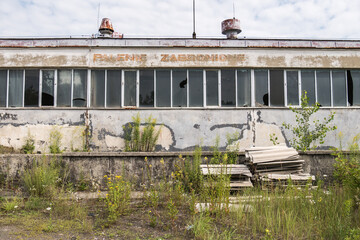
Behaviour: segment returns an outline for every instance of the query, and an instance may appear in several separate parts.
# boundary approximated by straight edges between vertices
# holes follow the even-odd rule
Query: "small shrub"
[[[141,129],[141,121],[140,114],[138,114],[133,118],[133,123],[124,126],[125,147],[125,151],[142,152],[149,152],[154,151],[161,130],[155,131],[156,119],[153,119],[151,115],[145,121],[145,126]]]
[[[106,206],[108,213],[108,218],[109,222],[113,222],[116,221],[117,217],[127,212],[130,202],[131,185],[130,182],[123,180],[121,176],[115,176],[111,175],[109,176],[105,175],[104,177],[106,178],[107,182],[108,193],[106,196],[105,200]]]
[[[360,202],[360,154],[358,142],[360,139],[360,133],[353,138],[352,142],[349,147],[350,153],[346,154],[340,149],[335,149],[333,154],[336,158],[335,157],[334,172],[334,176],[342,183],[345,188],[351,192],[352,196],[354,196],[356,202]],[[340,142],[342,138],[342,134],[340,132]]]
[[[28,135],[25,140],[25,144],[22,147],[22,151],[26,154],[32,154],[34,152],[35,148],[35,142],[33,137],[30,133],[30,131],[28,131]]]
[[[50,133],[49,147],[50,153],[55,154],[61,153],[62,152],[61,147],[62,134],[56,129],[53,129]]]
[[[335,130],[338,127],[328,125],[333,121],[335,113],[333,111],[327,118],[325,117],[323,123],[315,119],[311,125],[310,118],[318,111],[320,107],[320,103],[316,103],[312,106],[309,106],[308,101],[307,92],[305,91],[301,98],[301,104],[300,108],[293,107],[289,107],[296,115],[296,125],[294,126],[290,124],[283,123],[284,128],[292,131],[294,138],[290,140],[290,144],[298,151],[305,151],[317,148],[315,144],[317,141],[322,145],[326,136],[327,132]]]
[[[5,200],[2,205],[3,205],[2,208],[7,212],[11,212],[16,211],[20,209],[20,204],[21,206],[22,202],[18,197],[14,197],[10,199],[5,199]]]
[[[200,168],[200,165],[202,161],[202,151],[201,147],[196,147],[194,152],[193,159],[191,159],[187,157],[185,158],[180,155],[178,160],[175,165],[176,171],[172,174],[173,178],[174,178],[182,184],[184,189],[186,192],[190,192],[194,191],[198,193],[200,192],[203,186],[203,179]]]
[[[50,161],[45,157],[38,161],[34,159],[31,168],[25,170],[23,176],[24,187],[26,192],[31,196],[44,197],[52,198],[56,193],[57,184],[60,178],[60,169],[58,164],[54,160]]]

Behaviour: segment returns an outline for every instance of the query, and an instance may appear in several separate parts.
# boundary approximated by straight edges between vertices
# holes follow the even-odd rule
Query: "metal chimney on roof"
[[[104,36],[111,37],[112,33],[113,35],[114,30],[110,19],[108,18],[103,18],[100,26],[99,29],[100,34]]]
[[[227,19],[223,21],[222,21],[221,25],[222,29],[222,34],[226,35],[227,37],[227,39],[237,39],[237,35],[241,32],[240,25],[240,20],[234,18],[232,19]]]

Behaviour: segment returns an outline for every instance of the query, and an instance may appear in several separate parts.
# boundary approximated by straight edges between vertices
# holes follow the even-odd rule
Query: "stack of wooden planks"
[[[254,176],[256,180],[266,183],[270,183],[274,182],[286,185],[289,178],[296,184],[302,185],[311,179],[311,180],[315,180],[314,176],[307,174],[303,174],[303,165],[305,161],[301,159],[297,151],[293,148],[289,148],[285,146],[274,146],[272,147],[255,147],[247,149],[245,151],[246,158],[248,159],[248,164],[251,169]]]
[[[225,165],[221,164],[203,164],[205,165],[200,165],[200,167],[202,174],[206,176],[208,175],[212,175],[217,176],[222,174],[224,175],[228,175],[230,178],[230,189],[233,190],[238,190],[245,187],[253,187],[253,185],[251,181],[252,175],[249,169],[246,165],[242,164],[229,164]]]

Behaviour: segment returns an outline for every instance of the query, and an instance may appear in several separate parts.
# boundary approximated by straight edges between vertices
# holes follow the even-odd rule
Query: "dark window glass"
[[[156,73],[156,103],[157,107],[169,107],[170,105],[170,90],[171,92],[170,85],[170,70],[157,70]]]
[[[250,70],[238,70],[237,73],[237,86],[238,96],[237,94],[238,102],[238,106],[242,107],[246,107],[251,106],[251,74]]]
[[[331,106],[331,88],[330,75],[330,71],[328,70],[318,70],[316,71],[317,81],[317,100],[321,106]]]
[[[125,71],[124,74],[124,106],[136,106],[136,71]]]
[[[23,70],[9,70],[9,107],[22,107],[23,97]]]
[[[262,105],[268,106],[269,104],[268,84],[268,70],[256,70],[254,71],[255,77],[255,96],[256,106],[264,106]]]
[[[221,70],[221,105],[227,107],[235,106],[236,105],[235,94],[236,90],[235,85],[235,70]]]
[[[283,70],[270,70],[270,105],[273,106],[284,106],[284,74]]]
[[[25,98],[24,105],[27,107],[34,107],[39,106],[39,70],[25,70]]]
[[[109,107],[120,107],[121,105],[121,70],[108,70],[107,73],[107,94],[106,98],[107,98],[106,106]]]
[[[94,107],[104,107],[105,105],[105,70],[92,70],[91,73],[91,106]]]
[[[76,69],[75,71],[74,69],[74,73],[73,86],[74,84],[73,91],[73,106],[76,107],[86,107],[87,99],[87,70],[83,69],[80,70]]]
[[[314,70],[302,70],[301,73],[301,90],[302,88],[301,94],[303,95],[306,90],[308,99],[309,106],[315,104],[315,74]]]
[[[189,106],[192,107],[202,107],[203,105],[203,71],[201,70],[189,70]]]
[[[154,105],[154,70],[140,70],[140,91],[139,95],[140,107],[153,107]]]
[[[172,94],[173,102],[173,107],[186,107],[187,105],[187,89],[188,83],[187,74],[186,70],[173,70],[172,75],[173,82],[172,85],[173,90]]]
[[[44,106],[54,106],[54,87],[55,71],[53,70],[43,70],[42,73],[42,88],[41,105]]]
[[[206,105],[209,106],[217,106],[219,105],[218,100],[218,71],[214,70],[208,70],[210,71],[206,71]]]
[[[71,87],[72,71],[70,70],[58,70],[57,99],[57,106],[62,107],[70,107],[71,105]]]
[[[340,70],[338,71],[332,71],[332,75],[333,93],[333,105],[336,106],[346,106],[346,84],[345,71]]]
[[[290,105],[299,105],[299,90],[298,85],[299,87],[298,76],[298,71],[286,71],[287,81],[287,104]]]
[[[348,100],[350,105],[353,106],[359,106],[360,104],[360,71],[356,70],[350,70],[352,71],[347,71],[348,89]]]
[[[0,107],[6,107],[6,103],[7,87],[7,71],[5,70],[0,70]]]

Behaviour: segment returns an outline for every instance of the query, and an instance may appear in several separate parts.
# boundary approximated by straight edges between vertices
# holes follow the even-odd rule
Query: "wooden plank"
[[[235,188],[248,187],[253,187],[253,183],[252,185],[251,181],[243,181],[239,182],[231,182],[230,185],[231,188]]]

